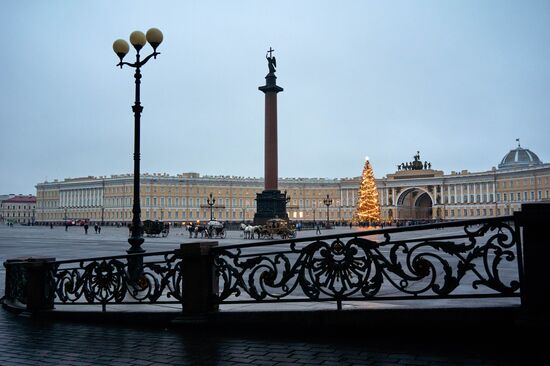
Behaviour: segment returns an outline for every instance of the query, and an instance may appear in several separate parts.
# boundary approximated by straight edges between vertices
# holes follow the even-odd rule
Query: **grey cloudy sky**
[[[258,90],[268,70],[264,52],[271,46],[276,50],[278,84],[285,89],[279,96],[279,174],[283,177],[345,177],[361,175],[365,155],[369,155],[377,178],[394,171],[398,163],[411,160],[417,149],[436,169],[481,171],[496,165],[507,151],[515,146],[516,137],[545,162],[550,161],[550,1],[360,1],[31,1],[5,0],[0,13],[1,34],[0,81],[0,193],[35,193],[34,185],[40,181],[92,175],[131,173],[133,145],[133,70],[116,68],[117,59],[111,48],[114,39],[127,38],[132,31],[157,27],[165,33],[160,56],[143,67],[142,92],[142,172],[178,174],[187,170],[212,175],[263,176],[263,94]]]

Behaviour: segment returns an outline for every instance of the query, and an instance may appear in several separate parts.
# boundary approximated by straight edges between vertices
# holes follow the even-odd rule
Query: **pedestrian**
[[[350,231],[352,228],[352,223],[350,220],[349,227],[350,225]]]
[[[87,223],[85,224],[84,225],[85,234],[87,235],[89,226],[88,225]]]
[[[97,235],[98,233],[98,226],[96,223],[94,226],[94,230]]]
[[[50,229],[53,229],[53,223],[50,223]]]
[[[316,225],[316,234],[319,234],[320,236],[321,232],[320,227],[318,223],[314,224]]]
[[[65,222],[65,231],[68,231],[68,224],[69,223]]]
[[[101,232],[101,227],[102,226],[98,225],[98,229],[96,230],[98,230],[98,234],[102,233]]]
[[[193,232],[195,231],[195,227],[194,223],[190,223],[192,224],[188,226],[189,236],[189,238],[192,238]]]

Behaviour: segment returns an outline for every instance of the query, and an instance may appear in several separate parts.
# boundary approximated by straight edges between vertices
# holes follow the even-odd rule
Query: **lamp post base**
[[[143,236],[144,231],[143,226],[140,221],[139,225],[130,224],[130,237],[128,238],[128,242],[132,247],[126,252],[129,254],[143,253],[145,250],[141,248],[141,246],[145,240]]]
[[[128,242],[131,246],[131,248],[126,252],[129,254],[142,253],[146,251],[140,247],[143,243],[145,238],[130,238],[129,237]]]
[[[133,256],[128,258],[128,269],[129,279],[136,284],[141,275],[143,267],[143,256]],[[145,241],[143,237],[131,237],[127,240],[132,247],[126,252],[129,254],[140,254],[145,252],[145,250],[141,248],[141,244]]]

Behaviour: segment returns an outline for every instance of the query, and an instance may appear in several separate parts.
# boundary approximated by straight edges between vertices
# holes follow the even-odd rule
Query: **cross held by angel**
[[[270,47],[266,54],[266,58],[268,62],[269,73],[274,73],[276,70],[276,60],[275,56],[271,55],[273,54],[271,53],[275,51]]]

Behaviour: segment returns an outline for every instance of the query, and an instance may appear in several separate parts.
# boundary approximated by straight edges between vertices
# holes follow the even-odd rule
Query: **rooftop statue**
[[[272,53],[274,50],[270,47],[266,54],[266,58],[268,62],[269,73],[275,73],[276,69],[276,59],[273,55],[272,57]],[[269,53],[269,57],[268,55]]]
[[[410,162],[404,163],[399,164],[397,167],[398,167],[398,171],[403,170],[427,170],[431,169],[431,163],[430,163],[426,161],[423,163],[420,159],[420,153],[421,152],[417,151],[417,154],[413,156],[414,160]]]

